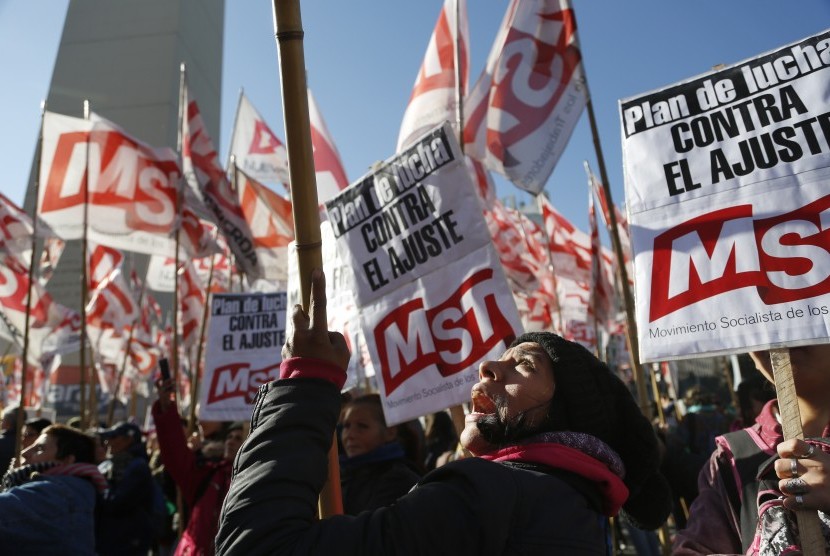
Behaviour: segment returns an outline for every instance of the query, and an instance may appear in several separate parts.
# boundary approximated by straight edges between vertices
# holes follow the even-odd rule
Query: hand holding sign
[[[292,315],[293,330],[282,350],[282,356],[284,360],[293,357],[308,357],[325,360],[334,364],[344,370],[347,368],[350,357],[350,353],[343,335],[337,332],[327,331],[325,279],[322,269],[314,269],[312,273],[312,281],[310,301],[310,319],[300,305],[295,305]]]

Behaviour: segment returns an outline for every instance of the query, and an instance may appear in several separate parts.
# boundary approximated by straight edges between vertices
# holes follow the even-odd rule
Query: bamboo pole
[[[289,174],[300,283],[302,307],[309,311],[312,269],[322,268],[321,238],[315,173],[310,128],[303,44],[304,33],[302,27],[299,0],[273,0],[274,21],[280,67],[283,109],[289,165]],[[329,452],[328,479],[320,495],[320,516],[325,517],[342,513],[338,459],[336,440],[333,435],[333,441]]]

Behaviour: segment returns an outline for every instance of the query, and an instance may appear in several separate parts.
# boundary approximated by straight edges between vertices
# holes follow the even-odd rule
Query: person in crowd
[[[94,441],[88,434],[57,423],[46,428],[34,443],[21,453],[22,466],[7,472],[3,478],[0,496],[0,554],[30,555],[95,555],[95,515],[96,499],[104,494],[108,484],[94,463]]]
[[[424,467],[426,471],[430,471],[436,468],[438,460],[443,456],[449,452],[454,452],[458,442],[458,436],[456,432],[454,424],[450,415],[447,411],[440,411],[427,416],[425,435],[426,453],[424,461]]]
[[[107,479],[109,486],[107,493],[99,502],[96,527],[97,550],[100,555],[146,555],[152,544],[153,537],[152,522],[153,488],[147,453],[140,428],[131,422],[122,422],[98,433],[108,450],[108,458],[98,466]]]
[[[342,425],[341,438],[345,454],[340,460],[341,483],[344,513],[351,515],[390,504],[409,491],[421,476],[406,458],[403,446],[398,440],[398,428],[386,426],[379,394],[373,393],[357,397],[345,407]]]
[[[349,352],[342,334],[326,331],[325,286],[322,270],[313,271],[310,319],[299,305],[293,309],[293,330],[284,347],[279,380],[262,385],[254,405],[251,434],[237,456],[234,476],[223,510],[217,541],[218,554],[519,554],[606,554],[608,549],[608,518],[622,509],[637,525],[654,529],[664,522],[670,510],[669,487],[658,472],[658,442],[649,423],[622,382],[584,347],[550,333],[530,333],[518,337],[497,361],[483,362],[479,369],[480,382],[472,387],[472,412],[467,416],[461,442],[474,457],[454,461],[426,475],[411,491],[391,505],[354,516],[338,516],[316,520],[317,497],[326,478],[327,456],[340,407],[340,389],[345,382]]]
[[[830,343],[789,348],[792,371],[805,440],[793,439],[784,442],[777,399],[767,402],[752,425],[744,429],[726,434],[717,439],[717,447],[700,473],[698,482],[699,494],[691,508],[688,523],[676,536],[673,549],[674,555],[731,554],[782,554],[799,546],[791,509],[818,510],[826,532],[830,510],[830,452],[826,440],[830,433]],[[750,354],[756,366],[769,382],[774,382],[769,352],[759,351]]]
[[[37,418],[26,421],[23,427],[21,437],[21,451],[31,446],[40,435],[44,429],[52,424],[51,420],[44,418]]]
[[[158,398],[153,404],[152,413],[156,428],[161,459],[165,468],[180,489],[183,501],[189,509],[189,516],[181,538],[176,548],[175,555],[188,555],[193,554],[214,555],[214,543],[217,532],[221,507],[230,485],[233,461],[245,437],[245,425],[240,422],[234,423],[227,428],[224,443],[224,452],[221,460],[201,459],[188,446],[174,398],[174,384],[172,379],[156,381]]]
[[[730,430],[737,430],[752,426],[768,401],[776,397],[774,387],[757,369],[753,369],[753,371],[740,382],[737,389],[737,395],[739,406],[739,416],[730,427]]]
[[[17,416],[18,410],[17,406],[5,407],[0,416],[0,472],[5,472],[11,465],[16,453]]]

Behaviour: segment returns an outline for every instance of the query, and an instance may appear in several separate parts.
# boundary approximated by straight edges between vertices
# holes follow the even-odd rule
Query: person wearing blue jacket
[[[94,525],[96,501],[106,490],[106,481],[94,462],[95,445],[93,438],[76,429],[57,424],[46,428],[32,445],[21,453],[22,466],[8,471],[3,477],[0,498],[0,554],[30,555],[95,555]]]

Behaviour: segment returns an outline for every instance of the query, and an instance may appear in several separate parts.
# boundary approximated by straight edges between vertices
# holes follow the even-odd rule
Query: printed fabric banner
[[[633,243],[640,357],[645,362],[830,341],[830,145],[830,30],[721,70],[620,102],[626,195]]]
[[[489,232],[481,215],[482,210],[456,141],[447,123],[422,136],[412,147],[393,157],[326,203],[329,220],[338,242],[338,250],[355,274],[355,296],[358,306],[363,307],[411,281],[444,267],[468,253],[490,243]]]
[[[174,229],[176,190],[181,175],[175,152],[169,149],[154,149],[129,136],[116,125],[94,114],[91,121],[52,113],[47,111],[44,116],[42,155],[38,212],[43,220],[63,239],[80,239],[84,232],[84,205],[88,202],[87,239],[119,249],[150,254],[173,255],[175,242],[171,235]]]
[[[286,304],[286,292],[271,293],[213,294],[211,300],[205,367],[201,386],[199,418],[203,420],[230,421],[250,419],[254,399],[261,384],[278,378],[282,347],[285,342]]]

